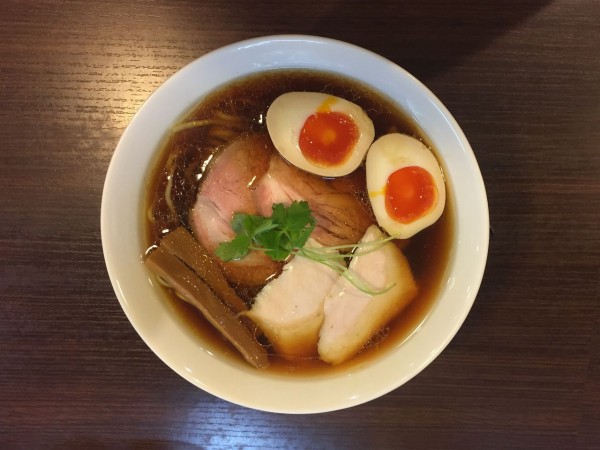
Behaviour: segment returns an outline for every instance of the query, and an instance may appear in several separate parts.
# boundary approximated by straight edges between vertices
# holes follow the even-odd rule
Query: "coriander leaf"
[[[316,221],[312,215],[308,203],[304,201],[299,202],[293,202],[288,209],[287,214],[287,218],[286,229],[288,232],[294,248],[302,248],[305,244],[315,227]]]
[[[232,229],[236,233],[236,237],[231,241],[220,245],[217,249],[216,253],[218,257],[225,261],[242,258],[252,249],[258,248],[266,253],[271,258],[277,261],[283,261],[294,251],[303,247],[315,227],[316,221],[306,201],[294,201],[288,208],[280,203],[272,205],[272,217],[266,217],[236,212],[231,222]]]
[[[260,235],[278,227],[278,225],[274,223],[273,222],[271,218],[264,218],[263,222],[254,229],[253,234],[256,236]]]
[[[315,220],[312,216],[310,208],[306,201],[294,201],[286,211],[286,229],[292,231],[299,231],[307,227],[307,225],[314,224]]]
[[[284,231],[280,230],[274,230],[273,232],[265,233],[259,237],[259,244],[265,249],[265,253],[272,259],[277,261],[281,261],[285,260],[293,249],[291,246],[289,239]]]
[[[244,234],[238,234],[234,239],[228,242],[223,242],[216,248],[215,253],[220,259],[226,262],[229,261],[242,258],[248,254],[251,241],[251,237]]]
[[[281,227],[285,226],[286,222],[286,208],[282,203],[272,204],[272,213],[271,218],[272,222],[280,226]]]
[[[258,228],[268,219],[264,217],[260,216],[247,214],[237,212],[234,216],[231,222],[231,226],[234,232],[238,234],[244,234],[251,237],[254,235],[256,229]]]
[[[314,229],[314,224],[309,228],[305,228],[292,234],[292,240],[295,248],[303,248],[311,234]]]

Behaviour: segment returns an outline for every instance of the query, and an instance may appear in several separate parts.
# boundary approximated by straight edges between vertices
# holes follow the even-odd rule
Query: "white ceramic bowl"
[[[351,407],[381,396],[405,383],[426,367],[449,343],[465,319],[473,303],[483,275],[488,249],[488,211],[484,184],[470,145],[455,120],[437,98],[415,78],[391,62],[371,52],[346,43],[318,37],[286,35],[258,38],[234,44],[204,55],[175,74],[150,97],[135,116],[121,138],[110,164],[103,192],[101,216],[102,243],[109,276],[125,314],[144,341],[167,365],[184,378],[206,391],[230,402],[261,410],[288,413],[316,413]],[[318,377],[299,378],[265,373],[243,363],[220,357],[181,324],[168,307],[140,259],[144,249],[141,205],[145,181],[155,155],[170,126],[206,94],[229,80],[251,73],[276,68],[313,68],[345,74],[372,86],[392,99],[419,124],[439,152],[450,178],[449,193],[454,208],[456,234],[455,244],[438,298],[425,322],[407,341],[366,365]]]

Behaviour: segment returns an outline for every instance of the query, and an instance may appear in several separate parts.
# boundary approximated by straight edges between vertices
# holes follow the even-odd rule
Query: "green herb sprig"
[[[216,251],[217,256],[224,261],[228,261],[243,258],[252,250],[262,250],[272,259],[276,261],[284,261],[293,253],[304,246],[315,227],[316,221],[306,201],[294,201],[288,208],[280,203],[272,205],[272,215],[268,217],[239,213],[235,214],[231,223],[233,231],[237,234],[234,239],[220,244]]]
[[[319,248],[306,247],[305,245],[316,225],[316,221],[306,201],[294,201],[288,208],[281,203],[272,205],[272,215],[268,217],[239,213],[235,214],[231,223],[233,231],[237,234],[233,240],[221,243],[216,250],[216,255],[225,262],[242,258],[253,250],[263,251],[272,259],[276,261],[285,261],[292,255],[298,255],[322,264],[336,271],[361,291],[371,295],[383,294],[393,287],[392,285],[380,290],[375,288],[352,271],[347,268],[346,259],[352,256],[361,256],[377,250],[387,242],[393,239],[392,237],[370,242]]]

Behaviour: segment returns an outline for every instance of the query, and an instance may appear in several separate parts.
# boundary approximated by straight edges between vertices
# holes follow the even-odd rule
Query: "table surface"
[[[1,448],[329,448],[534,448],[598,448],[600,444],[600,209],[596,202],[600,193],[600,8],[596,0],[470,2],[433,0],[421,2],[308,0],[303,2],[251,1],[29,1],[5,0],[0,3],[0,423]],[[351,409],[317,415],[280,415],[246,409],[215,398],[181,379],[147,348],[127,320],[110,285],[102,254],[99,214],[104,177],[118,139],[142,102],[178,69],[211,50],[246,38],[281,33],[314,34],[343,40],[369,49],[399,64],[425,83],[453,113],[472,145],[486,184],[493,230],[486,273],[471,314],[448,348],[415,379],[381,398]]]

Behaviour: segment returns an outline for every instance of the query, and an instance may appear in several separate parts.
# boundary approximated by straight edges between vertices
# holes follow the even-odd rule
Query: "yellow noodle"
[[[237,123],[241,125],[243,121],[242,120],[238,115],[234,115],[225,113],[221,111],[216,111],[215,114],[215,118],[221,119],[223,121],[229,123]]]
[[[226,141],[227,141],[235,137],[238,133],[235,132],[230,129],[218,127],[214,127],[216,128],[211,128],[210,133],[209,132],[210,137],[215,137],[220,138]]]
[[[181,123],[177,125],[174,126],[171,131],[172,133],[176,133],[184,130],[192,128],[205,126],[209,125],[213,122],[212,121],[208,119],[204,119],[202,120],[198,120],[187,122]]]
[[[152,223],[156,222],[155,221],[153,214],[153,210],[152,207],[148,207],[147,212],[147,216],[148,220]]]
[[[165,195],[164,193],[166,203],[170,210],[174,213],[176,213],[174,204],[171,197],[171,194],[173,182],[173,178],[174,170],[167,178],[167,184],[165,190]]]

